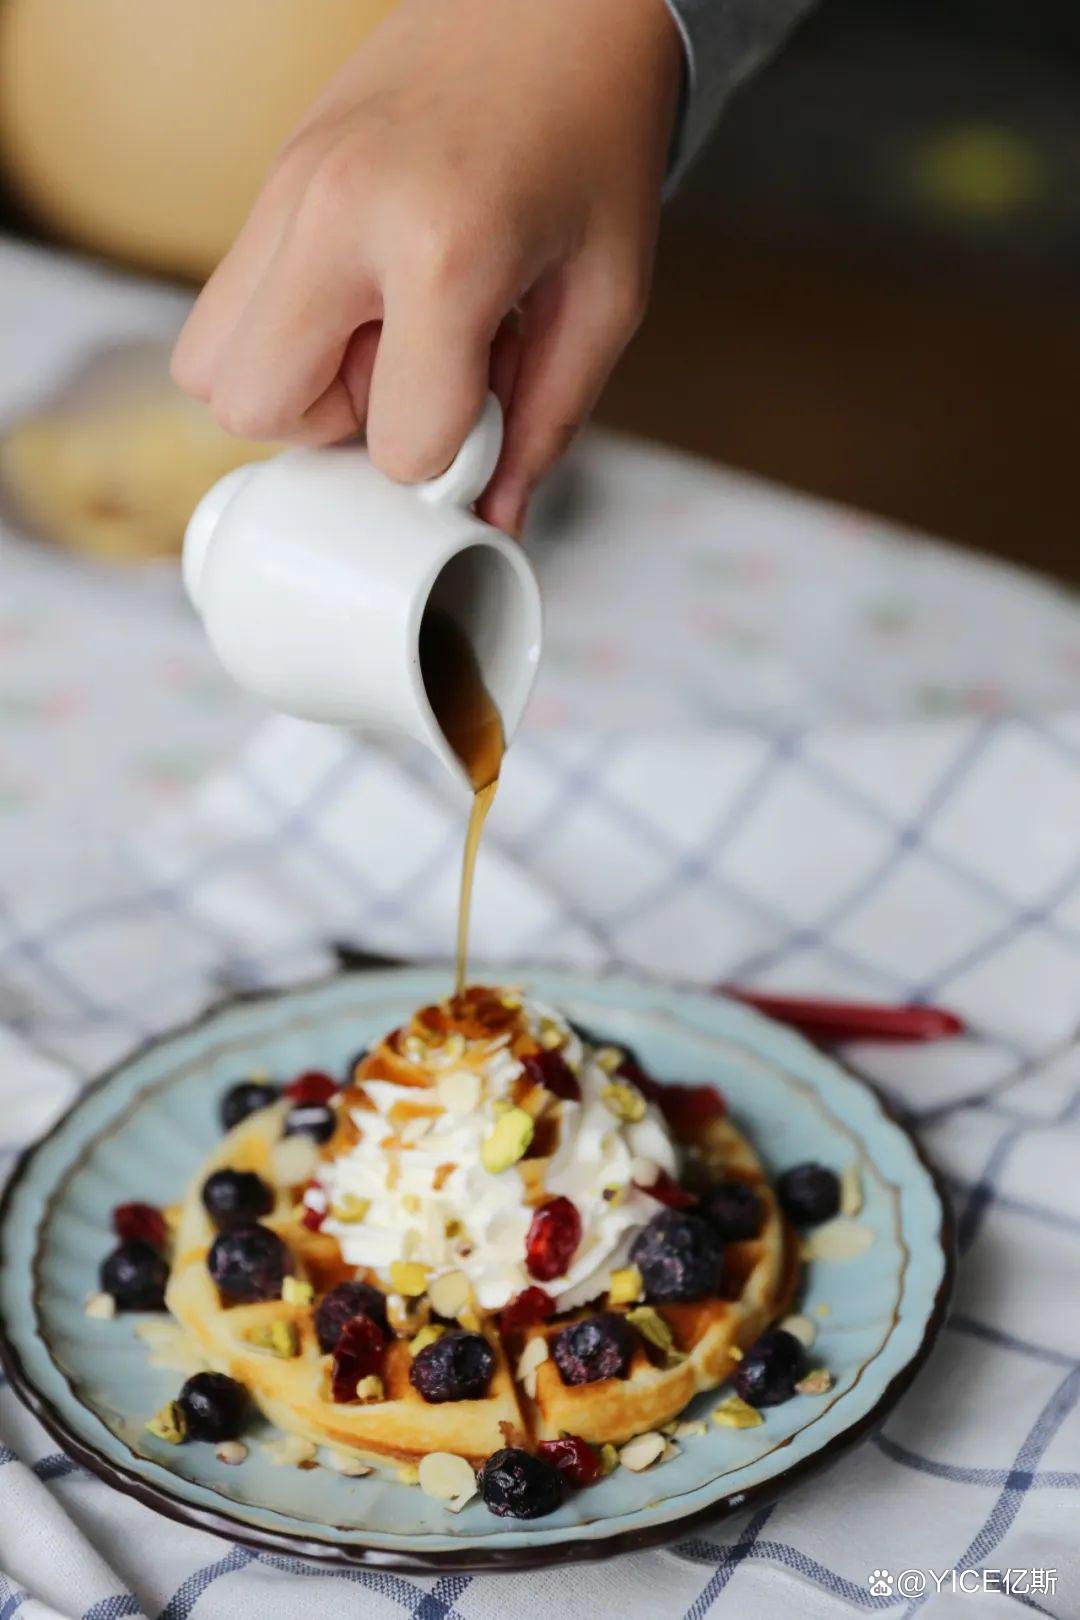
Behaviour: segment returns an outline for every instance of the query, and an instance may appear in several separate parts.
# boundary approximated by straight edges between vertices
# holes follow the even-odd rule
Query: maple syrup
[[[431,707],[444,736],[465,770],[474,794],[468,822],[461,872],[456,941],[456,989],[460,993],[466,985],[469,924],[474,873],[482,829],[496,793],[505,744],[501,716],[484,683],[475,652],[464,632],[449,614],[431,606],[424,613],[418,637],[421,674]]]

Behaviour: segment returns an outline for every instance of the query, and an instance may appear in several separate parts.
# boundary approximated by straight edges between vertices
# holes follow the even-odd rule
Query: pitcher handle
[[[445,472],[437,477],[414,486],[417,497],[429,504],[467,509],[475,502],[488,484],[497,464],[502,445],[503,415],[499,401],[493,393],[488,392],[480,416],[466,438],[459,452]]]

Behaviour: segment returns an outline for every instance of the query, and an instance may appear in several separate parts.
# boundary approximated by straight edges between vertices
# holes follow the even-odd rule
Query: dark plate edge
[[[407,1574],[453,1571],[474,1572],[496,1569],[527,1570],[549,1564],[551,1548],[483,1548],[465,1554],[451,1550],[407,1555],[371,1547],[334,1545],[280,1531],[256,1531],[232,1514],[179,1502],[168,1492],[100,1454],[71,1431],[53,1403],[34,1386],[10,1337],[0,1310],[0,1362],[19,1398],[72,1458],[104,1482],[175,1522],[208,1532],[261,1553],[288,1555],[331,1567],[367,1566]],[[915,1136],[873,1084],[861,1074],[844,1070],[873,1095],[881,1110],[906,1138],[933,1186],[941,1211],[938,1239],[944,1262],[942,1276],[917,1349],[886,1387],[872,1408],[837,1436],[775,1478],[733,1493],[682,1517],[649,1528],[617,1530],[599,1540],[562,1543],[559,1549],[560,1563],[596,1562],[621,1553],[669,1543],[690,1531],[749,1508],[764,1506],[799,1482],[828,1467],[881,1424],[923,1367],[942,1327],[952,1299],[956,1277],[955,1224],[942,1179]],[[159,1046],[195,1031],[232,1007],[273,1000],[303,989],[315,989],[348,974],[332,973],[299,984],[236,992],[213,1002],[195,1017],[139,1044],[80,1091],[72,1106],[106,1086],[116,1074]],[[0,1197],[0,1266],[4,1264],[3,1237],[13,1197],[38,1152],[52,1139],[72,1110],[66,1109],[46,1132],[20,1154]],[[422,967],[429,964],[375,962],[371,967]]]

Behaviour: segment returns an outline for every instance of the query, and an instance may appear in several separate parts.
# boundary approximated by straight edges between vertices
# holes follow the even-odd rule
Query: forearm
[[[684,87],[667,189],[676,185],[710,133],[731,90],[779,47],[791,27],[810,9],[815,0],[666,0],[679,28],[685,52]]]

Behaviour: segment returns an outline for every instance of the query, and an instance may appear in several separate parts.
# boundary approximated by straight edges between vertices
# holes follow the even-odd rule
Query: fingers
[[[492,345],[510,297],[499,289],[490,298],[451,284],[436,287],[425,277],[401,272],[387,284],[382,331],[372,371],[367,420],[367,446],[375,466],[395,480],[411,483],[440,475],[454,458],[479,415],[488,386]],[[504,350],[502,365],[506,368],[510,357]]]
[[[582,261],[540,282],[526,300],[519,366],[499,464],[479,507],[481,517],[509,534],[520,535],[530,494],[536,483],[565,450],[592,407],[618,357],[640,322],[645,296],[645,277],[634,272],[618,271],[598,261],[595,265]]]

